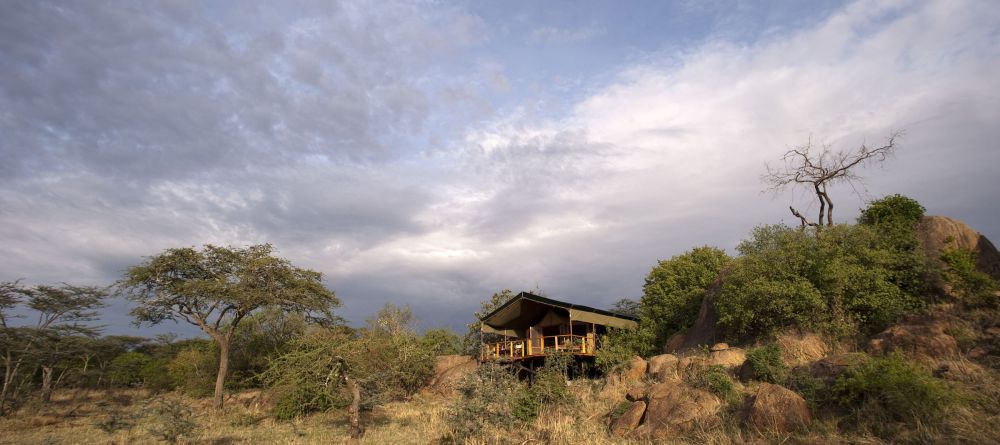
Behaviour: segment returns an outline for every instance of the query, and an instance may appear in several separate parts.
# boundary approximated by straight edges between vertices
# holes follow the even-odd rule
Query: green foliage
[[[983,306],[994,307],[998,304],[995,292],[1000,289],[1000,284],[987,274],[977,270],[977,256],[975,252],[965,249],[952,248],[945,251],[940,258],[945,265],[945,269],[942,274],[943,280],[951,286],[956,296],[962,301],[973,306]]]
[[[892,253],[883,266],[891,282],[897,286],[904,292],[913,296],[921,296],[927,291],[926,274],[926,263],[923,250],[915,229],[926,211],[916,200],[897,194],[871,202],[867,208],[862,210],[858,220],[860,224],[870,227],[878,234],[879,244]]]
[[[571,354],[555,352],[546,354],[545,365],[536,372],[534,380],[529,389],[530,395],[542,406],[548,406],[564,404],[572,400],[567,383],[567,375],[570,367],[574,365],[574,360]]]
[[[483,363],[475,372],[468,375],[459,382],[458,387],[461,396],[449,408],[445,416],[445,421],[450,432],[449,439],[455,443],[462,443],[481,434],[490,425],[502,425],[509,428],[515,428],[526,425],[537,416],[540,406],[537,398],[530,393],[526,384],[520,381],[508,368],[492,363]]]
[[[121,292],[138,305],[131,312],[137,323],[156,324],[166,320],[183,320],[198,326],[217,343],[219,356],[217,374],[222,381],[227,377],[223,371],[228,363],[231,341],[241,321],[266,308],[275,308],[280,311],[300,314],[322,324],[333,324],[337,319],[332,312],[340,303],[333,293],[323,286],[321,273],[296,267],[287,260],[276,256],[270,243],[239,248],[206,245],[201,251],[191,248],[174,248],[149,258],[141,264],[129,268],[118,285]],[[221,409],[223,401],[222,388],[214,388],[214,406]]]
[[[863,416],[883,415],[893,420],[910,422],[931,419],[940,414],[955,400],[955,394],[945,383],[933,377],[927,372],[915,365],[906,361],[901,355],[895,354],[891,356],[861,360],[838,379],[830,389],[832,397],[839,405],[846,407],[861,407],[864,411]]]
[[[693,381],[691,382],[693,386],[705,389],[713,393],[728,403],[733,404],[739,402],[739,394],[733,380],[729,375],[724,367],[720,365],[714,365],[703,369],[695,375]]]
[[[639,329],[623,329],[609,328],[607,333],[603,337],[599,348],[595,354],[595,365],[603,374],[608,374],[623,366],[636,355],[646,357],[654,352],[654,337],[648,325],[640,325]]]
[[[292,350],[274,360],[260,379],[273,390],[278,400],[274,415],[286,418],[345,405],[349,399],[346,386],[340,377],[341,370],[360,387],[361,395],[361,408],[367,410],[390,401],[406,399],[423,387],[433,372],[434,352],[426,349],[413,330],[413,320],[409,308],[388,305],[368,322],[368,327],[355,331],[344,328],[314,328],[292,343]]]
[[[781,357],[781,351],[779,346],[774,344],[752,349],[746,355],[746,366],[749,366],[757,380],[766,382],[779,384],[784,382],[788,374],[788,369]]]
[[[144,382],[143,369],[148,366],[153,359],[147,355],[139,352],[126,352],[114,358],[109,365],[108,376],[112,384],[122,386],[138,386]]]
[[[612,312],[618,314],[637,318],[641,317],[641,302],[632,299],[624,298],[615,302],[610,310]]]
[[[721,270],[730,262],[730,258],[720,249],[706,246],[697,248],[666,260],[662,260],[654,267],[646,278],[640,308],[643,321],[649,324],[655,337],[654,343],[660,345],[672,334],[693,325],[706,290],[718,276]]]
[[[205,397],[213,394],[218,363],[218,355],[213,344],[202,341],[198,343],[192,343],[189,347],[178,352],[167,366],[167,372],[174,387],[193,397]]]
[[[166,359],[160,358],[158,359],[152,359],[144,365],[140,372],[143,382],[144,388],[154,393],[159,393],[169,391],[175,389],[176,385],[170,373],[169,368],[170,361]]]
[[[904,283],[901,277],[922,274],[922,269],[907,266],[899,260],[901,253],[896,244],[887,240],[876,229],[862,225],[853,226],[841,225],[817,229],[794,229],[781,225],[757,227],[750,238],[739,245],[738,250],[742,255],[734,264],[714,302],[719,315],[718,327],[728,336],[737,339],[762,336],[789,326],[815,327],[824,325],[833,330],[859,330],[866,333],[878,331],[895,320],[906,311],[919,306],[922,300],[907,290],[923,286]]]
[[[503,340],[503,337],[493,334],[483,334],[481,331],[481,319],[492,312],[505,304],[515,296],[513,292],[507,288],[499,292],[495,293],[487,300],[480,302],[480,310],[474,313],[474,321],[467,325],[467,332],[463,339],[463,349],[466,354],[476,357],[481,353],[480,348],[482,343],[489,343]]]
[[[150,422],[148,431],[151,435],[168,443],[177,443],[181,437],[190,438],[195,435],[198,428],[191,409],[179,401],[171,399],[159,399],[152,402],[147,408]]]
[[[420,340],[421,347],[428,351],[433,355],[454,355],[461,354],[463,349],[463,338],[448,329],[442,328],[437,329],[431,329],[426,331]]]
[[[926,210],[920,203],[915,200],[899,194],[895,194],[870,202],[867,208],[861,210],[858,222],[862,224],[875,225],[898,222],[907,223],[911,225],[918,223],[924,215]]]
[[[305,314],[287,313],[274,306],[270,306],[242,321],[235,329],[232,341],[229,370],[230,370],[229,387],[234,389],[260,386],[255,376],[266,370],[269,363],[279,356],[290,351],[292,342],[304,334],[308,326]]]

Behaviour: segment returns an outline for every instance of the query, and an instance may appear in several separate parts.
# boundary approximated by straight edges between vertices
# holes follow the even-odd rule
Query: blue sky
[[[811,141],[841,150],[881,142],[893,131],[903,131],[899,152],[882,167],[863,170],[864,185],[833,189],[837,221],[850,222],[867,200],[898,192],[918,199],[933,213],[959,218],[996,241],[1000,233],[995,197],[1000,134],[1000,8],[992,1],[865,0],[852,2],[740,1],[616,2],[108,2],[104,3],[4,2],[0,25],[0,280],[24,279],[28,283],[110,284],[125,268],[167,248],[209,243],[235,245],[269,242],[294,263],[323,272],[327,284],[344,302],[341,314],[357,325],[387,302],[412,305],[423,327],[462,327],[480,301],[499,289],[540,289],[550,296],[605,308],[620,297],[639,297],[643,279],[656,261],[708,243],[731,251],[754,225],[796,221],[786,212],[789,204],[811,213],[817,209],[807,192],[763,193],[759,175],[787,149]],[[127,303],[118,300],[104,314],[109,333],[195,332],[191,327],[170,325],[136,330],[128,325]]]

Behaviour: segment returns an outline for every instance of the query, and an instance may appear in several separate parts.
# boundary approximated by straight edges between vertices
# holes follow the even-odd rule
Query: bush
[[[705,246],[697,248],[667,260],[659,261],[646,278],[640,305],[640,310],[643,320],[651,325],[655,344],[660,345],[672,334],[693,325],[706,290],[730,261],[725,252],[718,248]]]
[[[485,363],[477,368],[476,372],[468,375],[459,382],[460,398],[450,406],[445,416],[445,421],[450,431],[450,439],[456,443],[462,443],[468,439],[478,436],[491,425],[502,425],[506,427],[514,427],[523,426],[536,417],[540,406],[537,399],[530,394],[526,385],[518,380],[510,370],[499,365],[491,363]]]
[[[714,301],[719,317],[719,327],[725,335],[738,340],[770,334],[779,329],[792,326],[809,327],[825,326],[851,327],[865,333],[879,331],[900,317],[904,312],[920,305],[920,300],[907,289],[923,286],[905,282],[906,277],[922,276],[922,270],[908,266],[911,260],[900,261],[900,250],[871,227],[840,225],[821,229],[794,229],[783,226],[767,226],[755,228],[752,237],[739,245],[738,250],[742,255],[733,265]],[[903,257],[911,258],[912,251]]]
[[[976,265],[977,261],[976,253],[966,249],[947,249],[940,258],[946,267],[943,273],[943,280],[950,285],[958,298],[969,305],[995,307],[997,303],[995,292],[1000,289],[1000,285],[987,274],[978,270]]]
[[[140,371],[143,381],[144,388],[156,393],[170,391],[176,388],[175,382],[171,376],[168,368],[170,361],[161,358],[150,360]]]
[[[900,222],[912,225],[918,223],[924,215],[926,209],[917,201],[899,194],[895,194],[870,202],[867,208],[861,210],[858,222],[862,224],[875,225]]]
[[[167,399],[160,399],[152,402],[147,408],[150,418],[149,433],[155,437],[170,443],[176,443],[180,437],[192,437],[198,429],[198,425],[194,420],[192,410],[187,406],[177,400]]]
[[[943,412],[956,399],[953,391],[943,382],[933,377],[926,371],[904,360],[901,355],[894,354],[886,357],[862,360],[853,366],[833,384],[830,390],[832,397],[840,406],[862,408],[862,416],[884,415],[893,420],[909,422],[931,420]]]
[[[546,354],[545,365],[536,372],[534,380],[528,391],[539,405],[558,405],[567,403],[572,400],[567,383],[567,373],[574,362],[572,354],[555,352]]]
[[[781,384],[786,380],[788,372],[787,367],[781,357],[781,351],[778,346],[774,344],[752,349],[747,353],[745,366],[749,366],[757,380],[772,383]]]
[[[647,356],[654,351],[654,345],[652,332],[648,325],[643,324],[637,329],[623,329],[609,328],[607,334],[602,337],[600,347],[595,354],[595,365],[602,373],[607,374],[619,369],[635,356]]]
[[[153,359],[147,355],[139,352],[125,352],[115,357],[108,366],[108,375],[113,385],[126,386],[128,387],[140,385],[144,382],[143,370]]]
[[[218,370],[218,354],[214,349],[213,345],[204,344],[196,346],[194,345],[179,352],[167,366],[167,371],[174,387],[186,394],[193,397],[206,397],[213,394]]]
[[[463,338],[450,330],[441,328],[442,329],[433,329],[426,331],[420,340],[421,348],[428,351],[434,356],[443,355],[454,355],[463,353]]]
[[[733,404],[739,402],[739,395],[733,380],[728,374],[724,366],[717,365],[713,365],[696,374],[692,382],[692,386],[705,389],[713,393],[728,403]]]

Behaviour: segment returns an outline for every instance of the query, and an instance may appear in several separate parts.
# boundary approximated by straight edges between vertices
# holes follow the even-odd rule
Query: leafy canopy
[[[646,278],[640,305],[640,310],[643,322],[648,324],[655,336],[655,341],[660,345],[672,334],[693,325],[706,290],[718,276],[720,272],[731,260],[721,249],[706,246],[696,248],[667,260],[659,261]]]
[[[178,318],[200,327],[210,334],[219,332],[227,319],[233,326],[256,310],[268,306],[275,306],[289,312],[305,313],[320,321],[333,321],[332,309],[340,304],[334,294],[322,285],[321,273],[293,266],[288,260],[273,256],[273,248],[269,243],[241,248],[207,245],[200,251],[193,248],[174,248],[152,257],[140,265],[129,268],[120,284],[130,298],[139,304],[132,312],[138,323],[157,323]]]

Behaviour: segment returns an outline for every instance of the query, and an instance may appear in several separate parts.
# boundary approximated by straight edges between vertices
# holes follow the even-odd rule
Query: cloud
[[[1000,41],[996,40],[1000,12],[988,2],[858,1],[805,28],[766,30],[749,44],[720,35],[668,54],[654,53],[582,83],[562,113],[528,98],[496,111],[485,97],[520,83],[507,75],[503,58],[474,52],[491,34],[476,16],[437,5],[394,3],[378,10],[350,3],[301,5],[284,11],[247,6],[232,14],[189,9],[182,4],[74,8],[36,3],[19,4],[0,20],[0,175],[0,269],[11,279],[106,283],[143,256],[180,245],[272,243],[295,264],[319,270],[344,301],[343,315],[359,323],[385,302],[412,304],[423,326],[463,326],[480,299],[501,288],[541,289],[551,295],[605,308],[618,298],[640,296],[643,278],[655,261],[707,243],[730,249],[756,224],[796,221],[786,213],[789,203],[812,213],[809,193],[761,195],[763,165],[810,138],[844,148],[881,140],[893,130],[905,130],[898,156],[880,169],[868,169],[866,198],[901,192],[922,201],[932,212],[957,216],[996,240],[1000,231],[991,193],[1000,186],[992,169],[998,162]],[[846,188],[833,189],[837,220],[850,221],[863,203]],[[578,31],[551,27],[536,42],[569,43]]]
[[[607,34],[606,28],[598,26],[590,26],[575,28],[564,28],[549,26],[544,26],[531,31],[526,38],[528,43],[537,44],[574,44],[589,41]]]

